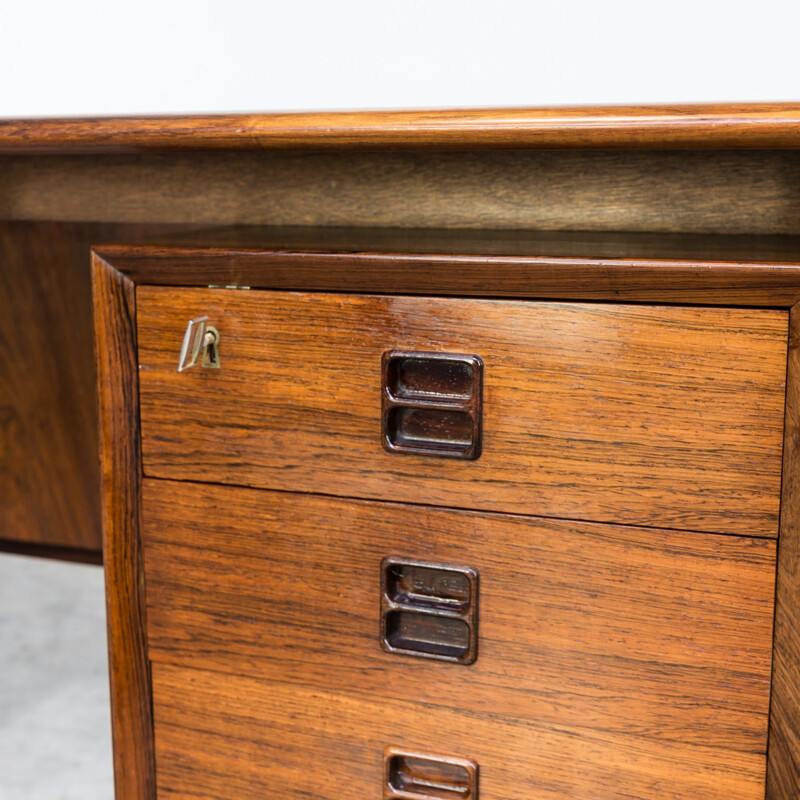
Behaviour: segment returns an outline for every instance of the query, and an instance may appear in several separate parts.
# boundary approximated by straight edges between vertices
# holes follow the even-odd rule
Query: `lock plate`
[[[203,316],[189,321],[183,340],[179,359],[178,372],[182,372],[196,365],[199,359],[203,368],[220,368],[218,345],[219,345],[219,333],[215,327],[209,324],[209,317]]]

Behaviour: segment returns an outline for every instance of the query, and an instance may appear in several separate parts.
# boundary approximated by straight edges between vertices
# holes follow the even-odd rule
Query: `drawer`
[[[774,310],[638,306],[139,287],[137,297],[143,463],[148,476],[636,525],[769,536],[777,535],[787,343],[787,313]],[[383,383],[399,380],[386,365],[387,352],[472,356],[482,364],[482,388],[457,380],[448,403],[478,391],[483,407],[435,415],[452,437],[457,457],[386,450],[382,422],[387,410]],[[176,370],[186,321],[205,315],[219,331],[220,369]],[[400,409],[394,434],[438,438],[425,412]],[[435,364],[431,374],[418,376],[422,396],[449,380]],[[475,432],[470,414],[479,417],[480,450],[469,451]]]
[[[670,759],[641,750],[632,739],[624,749],[603,737],[580,739],[571,731],[532,725],[487,713],[473,713],[429,704],[371,698],[322,688],[302,688],[239,675],[222,677],[214,672],[154,664],[153,685],[158,797],[184,800],[252,800],[259,797],[274,800],[381,800],[384,783],[384,751],[387,745],[431,756],[465,758],[478,764],[479,790],[477,798],[454,791],[424,793],[427,800],[676,800],[764,800],[763,757],[742,753],[736,768],[704,758],[686,758],[680,741],[674,743]],[[587,767],[587,754],[594,763]]]
[[[277,797],[339,798],[379,796],[380,760],[384,747],[393,746],[479,761],[482,800],[532,798],[763,798],[769,697],[776,544],[774,540],[550,520],[145,479],[142,528],[145,563],[148,653],[152,661],[159,779],[164,795],[251,798],[257,788]],[[476,659],[471,665],[388,651],[380,646],[387,559],[474,571]]]

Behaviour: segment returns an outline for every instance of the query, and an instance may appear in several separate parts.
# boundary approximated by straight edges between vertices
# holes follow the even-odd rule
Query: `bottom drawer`
[[[453,757],[475,761],[479,769],[479,800],[598,800],[632,798],[715,800],[764,797],[764,784],[751,756],[742,755],[740,770],[731,770],[729,764],[711,764],[703,758],[687,759],[680,742],[673,742],[674,761],[639,750],[633,740],[625,750],[599,736],[582,737],[569,730],[542,727],[509,717],[386,699],[369,699],[352,694],[154,663],[153,680],[158,798],[233,800],[300,800],[379,800],[383,797],[385,748],[396,747],[434,757]],[[424,796],[438,800],[476,800],[459,792],[438,791]]]
[[[142,498],[149,656],[152,661],[158,778],[162,796],[216,800],[381,798],[383,752],[387,746],[476,761],[480,769],[480,800],[763,800],[769,697],[776,541],[508,516],[146,479]],[[453,623],[438,629],[410,616],[386,626],[388,596],[407,596],[423,605],[439,592],[450,609],[477,598],[476,653],[469,652],[470,636]],[[382,650],[382,634],[401,646],[414,638],[424,649],[445,637],[458,654],[463,632],[463,664]],[[387,566],[404,560],[461,567],[451,578],[439,571],[433,584],[414,569],[388,576]]]

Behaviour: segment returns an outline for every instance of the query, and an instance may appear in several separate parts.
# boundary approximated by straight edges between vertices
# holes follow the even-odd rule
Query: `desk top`
[[[251,114],[158,117],[0,120],[0,154],[23,151],[66,152],[127,152],[145,150],[317,150],[348,149],[607,148],[693,149],[742,148],[800,148],[800,103],[740,104],[711,105],[445,110]]]

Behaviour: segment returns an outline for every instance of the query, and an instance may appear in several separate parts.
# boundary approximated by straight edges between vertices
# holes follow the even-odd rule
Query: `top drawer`
[[[143,459],[146,475],[557,517],[766,536],[777,535],[779,504],[788,314],[774,310],[640,306],[143,287],[137,293]],[[186,321],[202,316],[218,329],[220,368],[176,372]],[[470,357],[460,362],[388,361],[391,351]],[[454,412],[407,411],[405,406],[435,401],[440,390],[449,395]],[[404,444],[427,444],[435,452],[445,439],[455,458],[404,451]],[[381,438],[384,413],[396,448],[390,452]],[[396,409],[386,399],[382,385],[387,382],[401,401]],[[480,443],[472,423],[480,415]]]

